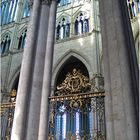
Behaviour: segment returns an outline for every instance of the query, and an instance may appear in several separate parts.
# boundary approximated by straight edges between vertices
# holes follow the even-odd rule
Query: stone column
[[[40,17],[39,22],[40,20],[39,27],[38,36],[37,40],[37,44],[35,60],[34,67],[33,77],[31,89],[31,93],[29,109],[28,121],[27,130],[27,134],[26,139],[29,140],[38,140],[38,130],[39,124],[40,108],[41,96],[43,80],[44,64],[46,51],[46,47],[48,26],[49,14],[50,6],[48,2],[44,0],[41,5]]]
[[[93,10],[91,14],[92,14],[93,18],[92,20],[93,24],[92,23],[93,27],[92,26],[93,30],[92,28],[93,32],[93,35],[94,41],[93,41],[95,46],[92,47],[94,47],[93,52],[93,56],[94,54],[95,58],[93,58],[95,62],[94,71],[93,78],[92,76],[93,80],[93,81],[95,85],[93,88],[94,93],[95,92],[102,91],[104,90],[103,77],[101,69],[101,55],[102,51],[100,40],[101,36],[99,35],[101,34],[99,20],[99,1],[97,0],[93,0],[92,3]]]
[[[48,96],[50,95],[51,91],[51,77],[52,73],[53,55],[54,46],[55,34],[55,28],[56,16],[57,2],[56,0],[52,0],[50,6],[49,20],[48,29],[47,43],[46,48],[47,49],[46,52],[45,60],[44,73],[43,81],[42,92],[41,105],[40,118],[39,129],[39,133],[38,140],[46,140],[48,137],[48,124],[49,119],[48,116],[49,110],[48,112],[49,106]]]
[[[105,0],[107,1],[100,0],[100,12],[101,28],[103,48],[104,71],[105,83],[105,107],[106,129],[106,140],[138,140],[138,97],[138,66],[136,60],[136,56],[131,28],[127,8],[126,1],[118,0]]]
[[[32,79],[32,75],[33,69],[32,69],[34,62],[34,57],[36,49],[35,47],[37,34],[38,34],[38,25],[40,9],[40,0],[34,0],[33,11],[32,11],[28,28],[28,31],[26,41],[26,47],[24,50],[22,63],[20,75],[18,90],[17,95],[15,112],[14,117],[12,132],[11,136],[11,140],[25,140],[25,133],[27,122],[28,107],[30,94],[30,88]]]

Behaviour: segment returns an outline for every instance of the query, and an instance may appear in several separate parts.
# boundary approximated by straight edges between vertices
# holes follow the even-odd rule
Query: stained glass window
[[[58,4],[58,6],[63,6],[67,5],[71,3],[71,0],[60,0]]]
[[[3,2],[2,0],[1,7],[1,25],[7,24],[11,22],[15,21],[16,17],[17,8],[18,0],[4,0]]]
[[[18,48],[19,49],[23,49],[25,46],[25,42],[27,29],[25,29],[22,33],[19,39]]]
[[[76,34],[81,34],[89,32],[89,20],[87,16],[86,17],[86,13],[82,14],[84,13],[80,13],[78,17],[76,17],[75,24],[75,34],[78,35]]]
[[[30,16],[30,11],[28,3],[28,0],[26,0],[25,3],[24,7],[23,18]]]
[[[62,21],[61,19],[57,26],[56,31],[56,40],[62,39],[70,36],[70,23],[68,18],[62,18]]]
[[[5,35],[5,36],[2,40],[0,50],[1,54],[5,53],[9,51],[10,44],[11,42],[10,35]]]

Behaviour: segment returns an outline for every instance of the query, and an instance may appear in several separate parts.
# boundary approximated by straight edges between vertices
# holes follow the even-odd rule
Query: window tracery
[[[28,3],[28,0],[25,1],[25,2],[23,14],[23,18],[30,16],[30,11]]]
[[[1,25],[7,24],[11,22],[15,21],[16,16],[16,12],[17,8],[18,0],[3,0],[1,3],[1,12],[2,10],[1,17]]]
[[[140,11],[140,4],[139,0],[138,1],[132,0],[127,0],[127,3],[129,16],[132,20],[135,16],[136,18],[136,16]]]
[[[76,17],[75,24],[75,33],[76,35],[85,33],[89,32],[89,17],[87,13],[86,12],[82,12],[79,14],[80,15]]]
[[[19,49],[24,49],[25,45],[25,42],[27,30],[26,28],[22,33],[19,39],[18,48]]]
[[[61,84],[57,86],[57,90],[54,92],[55,96],[53,96],[49,97],[50,101],[50,106],[51,110],[50,110],[49,133],[49,139],[56,140],[54,139],[61,140],[87,140],[85,139],[91,140],[95,139],[97,140],[101,140],[99,139],[105,140],[105,136],[104,107],[104,93],[92,93],[91,90],[91,86],[90,82],[86,76],[82,74],[79,70],[75,69],[74,68],[72,72],[67,74],[65,79],[64,80]]]
[[[3,54],[9,51],[10,44],[11,42],[10,35],[9,34],[5,35],[6,36],[2,39],[1,46],[1,51],[0,49],[1,54]]]
[[[62,39],[70,36],[70,22],[68,18],[62,18],[62,21],[61,19],[57,26],[56,31],[56,40]]]
[[[71,3],[71,0],[60,0],[58,4],[58,6],[63,6],[67,5]]]

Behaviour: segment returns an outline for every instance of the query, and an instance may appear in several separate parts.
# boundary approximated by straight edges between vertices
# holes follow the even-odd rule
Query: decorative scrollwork
[[[71,108],[76,108],[74,109],[79,108],[82,106],[82,100],[80,99],[76,100],[71,100],[70,105]]]
[[[2,121],[2,129],[5,129],[5,135],[2,135],[2,139],[9,140],[10,140],[11,132],[11,130],[13,122],[14,112],[16,97],[16,91],[17,90],[13,89],[8,96],[8,99],[10,96],[10,98],[9,102],[4,103],[0,104],[1,109],[0,113]]]
[[[57,87],[57,91],[56,91],[54,96],[50,96],[49,98],[50,104],[51,110],[50,108],[49,125],[49,136],[48,140],[58,139],[62,139],[65,133],[65,139],[68,140],[100,140],[105,140],[105,130],[104,109],[104,97],[105,95],[104,90],[99,91],[101,92],[95,90],[95,86],[96,88],[100,82],[100,75],[96,75],[96,76],[93,80],[89,81],[89,79],[78,70],[74,69],[73,69],[72,73],[68,73],[65,78],[63,82],[59,85]],[[98,88],[99,90],[102,88]],[[64,130],[65,128],[65,132],[63,132]]]
[[[77,70],[74,68],[72,72],[73,73],[68,73],[66,76],[65,80],[61,83],[63,84],[58,85],[57,88],[56,95],[65,95],[77,93],[81,92],[90,91],[91,87],[91,85],[87,76],[85,76],[78,70]]]

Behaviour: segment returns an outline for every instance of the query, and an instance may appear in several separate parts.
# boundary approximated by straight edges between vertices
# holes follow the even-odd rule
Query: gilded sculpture
[[[91,85],[89,81],[88,77],[84,76],[80,71],[74,68],[72,72],[73,73],[68,73],[66,76],[65,80],[59,85],[58,84],[56,93],[59,95],[65,95],[77,93],[82,92],[84,92],[91,89]]]

